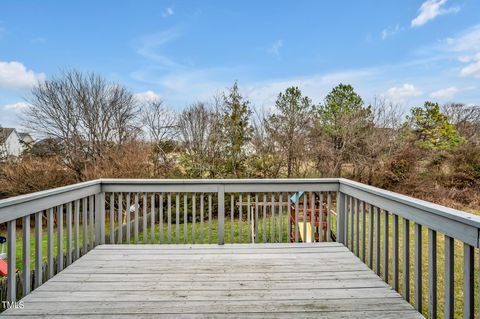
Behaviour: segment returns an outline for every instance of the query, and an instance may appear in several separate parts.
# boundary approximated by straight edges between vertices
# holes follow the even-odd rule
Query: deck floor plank
[[[53,317],[72,318],[128,318],[134,317],[154,318],[275,318],[424,318],[346,248],[336,243],[318,243],[314,244],[281,244],[187,245],[100,245],[78,260],[23,299],[24,309],[9,309],[1,315],[5,317],[23,316],[27,318]]]

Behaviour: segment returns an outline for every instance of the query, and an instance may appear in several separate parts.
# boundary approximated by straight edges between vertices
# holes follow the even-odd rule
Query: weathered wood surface
[[[326,318],[423,318],[420,314],[346,248],[336,243],[315,243],[317,244],[194,245],[100,245],[78,260],[22,300],[25,308],[8,310],[1,315],[6,317],[23,316],[30,318],[48,317],[77,318],[129,318],[133,317],[154,318]]]

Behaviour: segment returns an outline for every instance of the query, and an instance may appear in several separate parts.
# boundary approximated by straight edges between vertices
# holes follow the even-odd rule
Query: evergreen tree
[[[226,174],[237,178],[242,177],[245,170],[246,152],[245,147],[251,136],[252,129],[250,125],[250,119],[252,112],[249,105],[249,101],[244,98],[240,93],[238,85],[236,81],[233,86],[228,90],[227,94],[223,94],[223,113],[224,131],[226,158],[226,165],[225,163]]]
[[[438,103],[430,102],[426,101],[423,107],[416,107],[411,110],[411,116],[408,117],[409,121],[415,136],[416,143],[419,147],[432,150],[448,150],[454,148],[464,140],[458,133],[455,125],[449,122],[447,115],[441,112]]]

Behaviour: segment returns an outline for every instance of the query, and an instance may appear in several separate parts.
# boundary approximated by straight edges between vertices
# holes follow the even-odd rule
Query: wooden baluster
[[[22,273],[23,287],[23,295],[25,296],[29,294],[31,290],[31,284],[30,257],[30,215],[22,217],[22,261],[23,269]]]
[[[279,243],[282,243],[283,241],[283,194],[284,193],[280,192],[279,197]]]
[[[204,193],[201,193],[200,198],[200,243],[203,244],[204,242]]]
[[[234,193],[230,193],[230,242],[233,243],[234,243]]]
[[[66,215],[66,266],[70,265],[72,261],[72,203],[70,202],[65,206],[67,206]]]
[[[404,218],[403,221],[403,297],[408,303],[410,300],[410,221]]]
[[[374,219],[375,221],[374,214],[374,210],[373,206],[369,203],[369,228],[368,253],[368,257],[369,263],[368,261],[369,266],[372,270],[374,269],[373,260],[373,251],[374,231]]]
[[[168,193],[167,196],[167,238],[168,244],[171,244],[172,240],[171,220],[172,218],[172,204],[171,193]]]
[[[437,235],[436,230],[428,229],[428,309],[430,318],[437,318]]]
[[[47,222],[47,248],[48,270],[48,279],[52,278],[54,275],[55,270],[54,269],[54,242],[53,244],[54,238],[54,213],[53,208],[48,209]]]
[[[159,204],[159,243],[162,244],[163,244],[164,238],[164,224],[163,226],[164,220],[164,210],[163,199],[164,201],[163,193],[160,193]]]
[[[94,226],[94,196],[90,196],[89,199],[89,218],[90,238],[90,242],[89,249],[93,249],[95,244],[95,240],[94,235],[95,237]]]
[[[251,218],[250,214],[251,212],[250,203],[251,197],[250,199],[250,195],[248,192],[247,197],[247,240],[249,244],[252,240],[251,235]]]
[[[319,212],[319,216],[318,214],[319,220],[318,232],[319,236],[319,242],[323,242],[324,240],[324,229],[323,225],[324,223],[323,204],[323,194],[322,192],[318,192],[319,200],[319,207],[318,205]],[[315,218],[315,214],[313,214],[314,216],[312,224],[312,227],[315,228],[315,224],[316,222]],[[327,218],[327,230],[328,228],[328,216]],[[327,241],[329,240],[325,238],[326,242]],[[313,204],[313,207],[315,207],[315,204]],[[312,238],[315,239],[314,235]],[[312,211],[315,212],[315,211],[316,210]]]
[[[118,205],[117,203],[118,208],[117,217],[117,225],[118,229],[117,236],[117,244],[122,244],[123,242],[123,195],[120,191],[120,193],[118,193],[117,199]]]
[[[398,215],[392,214],[393,223],[392,232],[392,287],[397,291],[399,291],[399,271],[398,267],[399,261],[399,236],[398,232],[399,230],[398,219]]]
[[[414,234],[414,293],[415,307],[420,313],[422,310],[422,225],[415,223]]]
[[[183,196],[184,201],[183,210],[184,215],[183,222],[184,243],[185,244],[187,244],[188,240],[188,227],[187,229],[188,223],[188,193],[184,193]]]
[[[299,201],[300,201],[298,192],[296,192],[295,195],[295,220],[294,229],[295,235],[294,233],[295,243],[299,242],[298,241],[299,233]]]
[[[126,196],[126,227],[126,243],[129,244],[131,243],[131,207],[130,192],[128,192]]]
[[[135,193],[134,198],[134,243],[137,244],[138,244],[139,231],[139,220],[138,222],[139,214],[139,197],[138,193]]]
[[[311,211],[310,215],[311,231],[311,236],[312,242],[315,242],[315,217],[315,193],[311,192]],[[322,225],[319,222],[319,241],[321,241]],[[321,215],[320,209],[319,210],[319,219]]]
[[[241,243],[243,243],[243,238],[242,221],[243,209],[242,204],[243,206],[242,199],[242,193],[240,193],[239,196],[239,238],[238,242]]]
[[[58,261],[57,266],[57,272],[61,272],[63,269],[63,205],[62,205],[57,206],[57,259]]]
[[[384,273],[383,275],[384,281],[388,283],[389,267],[389,212],[385,210],[384,211],[384,233],[383,244],[384,242],[383,249],[383,267]]]
[[[212,242],[212,195],[213,194],[209,193],[208,198],[208,243],[211,244]]]
[[[150,196],[150,226],[151,230],[150,243],[153,244],[155,243],[155,219],[156,215],[155,210],[155,193],[151,193]]]
[[[445,234],[444,241],[445,248],[444,251],[445,264],[444,271],[444,318],[454,318],[454,301],[455,297],[454,284],[454,239],[446,235]]]
[[[474,318],[474,247],[464,242],[464,304],[464,318]]]
[[[326,241],[329,242],[331,241],[331,192],[327,192],[327,236]]]
[[[303,194],[303,242],[306,242],[307,240],[307,230],[306,225],[308,220],[307,217],[307,194],[305,191]]]
[[[176,193],[176,216],[175,214],[176,220],[175,226],[176,234],[176,239],[175,243],[178,244],[179,244],[180,226],[179,228],[180,214],[180,194],[178,193]]]
[[[83,251],[82,255],[86,253],[88,249],[88,198],[86,197],[82,199],[82,245]]]
[[[142,206],[142,230],[143,244],[146,244],[147,242],[148,235],[147,226],[147,218],[148,220],[147,213],[147,202],[148,204],[147,196],[147,192],[143,193]]]
[[[80,212],[80,200],[76,200],[75,202],[74,219],[74,244],[75,256],[75,260],[78,260],[80,256],[80,236],[79,232],[80,216],[79,218]]]
[[[109,201],[110,209],[110,244],[114,244],[115,242],[114,231],[115,227],[114,220],[114,195],[113,191],[110,195],[110,203]]]
[[[192,244],[195,244],[196,242],[196,193],[193,193],[192,196]]]
[[[355,212],[354,210],[355,218],[355,250],[357,257],[360,257],[360,210],[360,201],[359,199],[355,199]]]
[[[367,232],[366,223],[366,211],[365,213],[366,207],[366,203],[362,201],[361,206],[362,226],[362,260],[365,264],[366,260],[366,230]]]
[[[354,199],[351,195],[349,198],[350,199],[349,208],[349,212],[350,218],[349,216],[350,234],[350,238],[349,247],[352,252],[354,252],[354,240],[355,236],[354,225],[355,225],[354,218],[354,210],[355,208]]]
[[[274,193],[271,193],[271,225],[270,238],[270,242],[274,243],[275,241],[275,201],[275,197]]]
[[[35,215],[35,288],[39,287],[43,282],[43,241],[42,222],[43,212],[37,212]]]
[[[225,241],[225,185],[221,184],[219,184],[217,189],[218,199],[217,197],[218,217],[218,243],[219,245],[223,245]]]
[[[258,197],[258,193],[256,193],[255,196],[255,211],[254,228],[254,238],[256,243],[259,242],[258,233],[259,229],[258,228],[258,219],[259,206]]]
[[[380,266],[381,261],[380,258],[380,226],[381,222],[380,217],[380,209],[376,207],[375,208],[376,230],[375,229],[376,240],[376,255],[375,262],[376,270],[376,274],[380,276],[381,267]]]
[[[267,220],[266,209],[267,211],[267,206],[266,201],[267,203],[266,194],[265,192],[263,195],[263,205],[262,203],[263,209],[263,243],[266,243],[267,241],[266,230],[267,226],[266,222]]]
[[[287,210],[287,242],[289,242],[289,244],[292,240],[291,231],[291,209],[292,211],[291,204],[291,199],[292,193],[288,193],[287,191],[286,196],[287,194],[286,202],[287,200],[287,206],[286,204]]]
[[[8,263],[7,286],[7,300],[12,302],[16,301],[16,297],[17,293],[16,289],[17,285],[16,279],[17,275],[16,270],[16,220],[12,220],[7,222],[7,259]]]

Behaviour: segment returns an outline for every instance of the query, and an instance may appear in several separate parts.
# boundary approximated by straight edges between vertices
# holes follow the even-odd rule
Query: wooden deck
[[[346,248],[336,243],[317,243],[313,244],[266,244],[200,245],[100,245],[78,260],[23,299],[24,308],[5,311],[2,316],[54,317],[83,318],[130,318],[134,317],[153,318],[221,318],[225,317],[254,318],[424,318]]]

